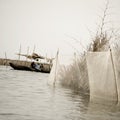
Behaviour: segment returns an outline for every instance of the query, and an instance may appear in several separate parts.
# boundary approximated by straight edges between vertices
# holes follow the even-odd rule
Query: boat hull
[[[19,65],[13,63],[9,63],[12,68],[16,70],[22,70],[29,71],[33,71],[33,69],[27,66]]]
[[[50,69],[45,70],[47,69],[44,69],[44,66],[43,68],[34,66],[32,62],[31,65],[32,66],[19,65],[20,64],[11,63],[10,61],[9,65],[15,70],[19,70],[30,71],[40,72],[45,73],[50,73]]]

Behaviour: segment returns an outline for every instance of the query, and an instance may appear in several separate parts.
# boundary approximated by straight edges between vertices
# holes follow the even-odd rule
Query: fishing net
[[[115,103],[118,99],[118,94],[117,92],[118,90],[116,86],[117,86],[115,74],[115,71],[117,68],[117,64],[116,60],[117,61],[115,57],[116,56],[115,53],[112,56],[110,51],[106,52],[88,52],[86,56],[87,64],[88,74],[89,78],[90,94],[90,101],[99,102],[106,102],[110,100],[111,101],[115,101]],[[114,64],[113,62],[115,62],[115,70],[114,69]],[[113,56],[114,57],[115,60],[113,61]]]
[[[52,69],[51,69],[48,81],[49,86],[50,85],[55,85],[55,84],[58,79],[58,75],[59,65],[58,52],[57,53],[55,59],[53,61]]]
[[[48,83],[51,85],[59,85],[56,83],[60,83],[58,84],[60,85],[71,88],[75,90],[80,91],[86,93],[90,92],[89,91],[89,86],[88,77],[86,61],[85,57],[81,58],[81,56],[76,54],[72,55],[74,56],[59,56],[59,60],[57,56],[57,59],[53,62],[53,66],[51,71],[49,77]]]
[[[119,51],[117,50],[112,51],[102,52],[88,52],[86,56],[87,57],[82,57],[82,60],[79,56],[75,55],[74,56],[73,63],[68,65],[62,64],[61,65],[61,61],[58,58],[58,54],[56,57],[54,61],[53,62],[53,66],[49,76],[48,84],[54,85],[59,81],[62,85],[71,87],[71,88],[79,90],[83,90],[86,92],[90,92],[90,101],[97,102],[103,102],[107,104],[108,101],[114,101],[114,103],[120,101],[120,80],[119,82],[120,74],[120,64],[119,66],[120,60]]]

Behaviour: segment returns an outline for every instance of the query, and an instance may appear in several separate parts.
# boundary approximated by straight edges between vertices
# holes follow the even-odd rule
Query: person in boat
[[[36,69],[39,70],[43,69],[43,65],[42,64],[38,64],[34,62],[32,62],[31,65],[31,67]]]
[[[35,63],[33,61],[31,64],[32,69],[33,68],[35,68]]]

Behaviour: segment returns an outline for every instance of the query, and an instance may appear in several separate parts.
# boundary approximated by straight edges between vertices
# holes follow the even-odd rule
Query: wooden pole
[[[116,105],[118,102],[118,92],[117,81],[117,77],[115,69],[114,61],[113,58],[112,49],[110,47],[110,54],[112,63],[113,69],[115,80],[115,84],[116,90],[117,98]]]
[[[55,60],[56,58],[55,65],[55,74],[54,81],[53,85],[55,86],[56,81],[57,77],[56,79],[57,71],[58,64],[58,60],[59,48],[56,55],[56,56]]]
[[[7,55],[5,51],[5,64],[3,64],[7,66]]]
[[[36,46],[34,45],[33,52],[34,54]],[[32,59],[31,60],[32,62]]]
[[[33,53],[35,52],[35,46],[34,44]]]
[[[28,45],[27,51],[27,57],[29,55],[29,47]],[[28,64],[27,63],[28,58],[26,57],[26,62],[24,63]]]
[[[20,60],[21,49],[21,45],[20,43],[19,53],[18,60]]]

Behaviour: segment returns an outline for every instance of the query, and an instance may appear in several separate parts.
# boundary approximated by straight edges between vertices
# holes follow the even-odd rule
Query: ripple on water
[[[114,106],[110,107],[106,106],[101,107],[100,105],[90,104],[88,101],[88,97],[83,94],[85,93],[79,93],[72,90],[68,88],[63,87],[59,85],[56,87],[52,87],[48,85],[47,86],[47,81],[49,74],[36,73],[36,72],[21,71],[11,70],[8,66],[7,70],[6,67],[0,67],[0,120],[119,120],[120,116],[120,109],[118,109]]]

